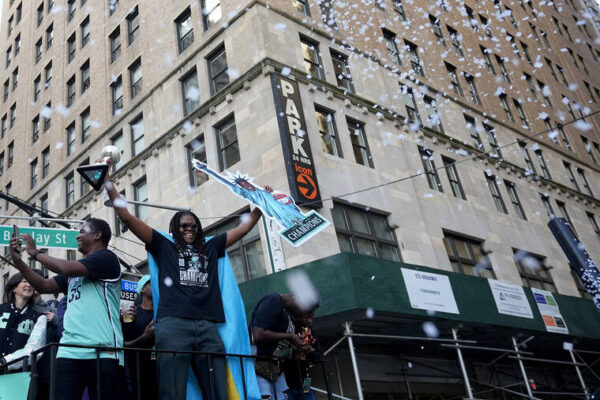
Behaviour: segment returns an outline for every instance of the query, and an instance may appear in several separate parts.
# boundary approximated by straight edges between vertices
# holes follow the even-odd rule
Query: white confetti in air
[[[429,321],[423,323],[422,328],[424,332],[428,337],[435,338],[439,337],[439,331],[437,327],[433,322]]]
[[[163,283],[164,281],[165,286],[170,287],[173,285],[173,281],[171,277],[167,276],[166,278],[165,276]]]
[[[374,309],[370,307],[366,309],[365,314],[368,319],[373,319],[375,315]]]
[[[50,118],[52,114],[52,110],[50,107],[46,106],[45,106],[41,109],[40,114],[43,118],[48,119]]]
[[[114,208],[126,208],[127,206],[127,201],[125,198],[121,197],[117,198],[112,202]]]
[[[573,349],[573,343],[569,342],[563,342],[563,350],[568,351],[572,351]]]
[[[231,80],[233,80],[238,78],[242,75],[237,70],[232,68],[228,68],[226,71],[227,74]]]
[[[521,264],[521,266],[531,271],[535,271],[539,269],[541,265],[539,260],[531,255],[525,251],[520,250],[515,253],[514,257],[515,261]]]
[[[101,127],[101,123],[97,121],[93,120],[90,120],[90,127],[95,129]]]
[[[547,85],[543,87],[542,92],[544,96],[544,97],[548,97],[552,94],[550,89]]]
[[[62,148],[64,145],[65,144],[61,141],[62,142],[57,142],[55,145],[55,149],[57,149],[57,150]]]
[[[193,130],[193,124],[189,121],[187,121],[183,124],[182,128],[184,132],[186,135],[192,132]],[[197,142],[197,140],[194,141]]]
[[[250,222],[250,215],[249,213],[245,213],[240,216],[240,223],[243,224]]]
[[[292,71],[291,68],[287,67],[283,67],[281,71],[281,74],[286,77],[290,75]]]
[[[579,120],[574,123],[575,128],[576,128],[582,131],[586,132],[592,129],[593,125],[583,120]]]
[[[67,108],[61,103],[58,103],[55,108],[57,113],[58,113],[63,117],[68,117],[69,113],[70,115],[70,110]]]
[[[197,192],[198,188],[193,186],[188,186],[188,195],[192,196],[193,195]]]
[[[427,198],[432,198],[433,196],[433,194],[427,193],[422,197]]]
[[[274,30],[285,30],[287,28],[287,24],[282,22],[281,22],[274,24]]]
[[[497,97],[503,94],[505,94],[505,88],[503,87],[498,87],[493,95]]]
[[[199,101],[200,97],[200,92],[197,86],[192,86],[187,89],[185,95],[187,100],[188,99],[194,101]]]
[[[579,86],[575,83],[571,83],[570,85],[569,83],[568,89],[571,91],[575,91],[577,90]]]
[[[371,276],[371,280],[373,280],[377,277],[374,275],[373,275]]]
[[[318,292],[313,285],[308,276],[303,270],[297,270],[289,273],[286,277],[286,283],[289,291],[293,296],[299,308],[304,311],[308,311],[318,305],[320,301]]]

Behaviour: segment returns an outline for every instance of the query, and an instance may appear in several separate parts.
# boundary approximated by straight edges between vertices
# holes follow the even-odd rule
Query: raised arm
[[[249,219],[231,230],[227,231],[226,246],[224,247],[228,248],[229,247],[238,241],[252,229],[258,221],[262,215],[260,208],[255,208],[250,214]]]
[[[127,205],[118,192],[115,185],[107,173],[104,184],[111,202],[115,211],[119,217],[130,230],[146,245],[150,245],[152,241],[153,230],[150,226],[129,212],[127,208]]]
[[[21,242],[19,238],[11,238],[10,245],[10,253],[14,266],[21,272],[28,283],[32,286],[40,293],[60,293],[61,289],[60,288],[54,279],[45,279],[29,268],[27,264],[22,260],[21,251]]]

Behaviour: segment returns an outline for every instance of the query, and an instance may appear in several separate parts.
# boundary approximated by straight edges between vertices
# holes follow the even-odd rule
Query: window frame
[[[214,126],[215,135],[216,137],[217,151],[219,163],[219,170],[222,171],[234,165],[241,160],[241,155],[239,147],[239,139],[237,133],[237,127],[234,115],[231,114]],[[222,135],[225,130],[231,128],[235,129],[235,139],[228,144],[224,144]],[[227,149],[233,146],[237,149],[237,160],[231,163],[227,163],[225,156]]]
[[[476,239],[470,237],[442,229],[445,250],[453,271],[467,275],[481,277],[479,270],[484,269],[492,276],[492,280],[497,278],[489,258],[483,248],[484,240]],[[467,250],[467,255],[471,258],[466,258],[461,256],[456,242],[460,242],[465,244],[464,248]],[[477,250],[481,255],[483,259],[475,259],[475,253],[472,246],[477,246]],[[485,266],[484,268],[476,268],[483,262]],[[447,251],[449,250],[453,253],[451,254]]]

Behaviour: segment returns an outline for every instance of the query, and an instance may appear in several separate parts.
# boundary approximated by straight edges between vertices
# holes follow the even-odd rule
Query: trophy
[[[91,186],[94,190],[99,191],[102,187],[105,177],[108,172],[109,168],[107,161],[110,160],[112,165],[114,165],[120,161],[121,153],[118,147],[112,145],[102,148],[101,159],[95,164],[77,167],[77,171]]]

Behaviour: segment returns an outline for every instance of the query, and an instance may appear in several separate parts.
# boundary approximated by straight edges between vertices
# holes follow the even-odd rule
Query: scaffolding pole
[[[523,362],[521,358],[521,354],[519,348],[519,346],[515,337],[511,337],[518,364],[520,368],[524,381],[527,393],[529,397],[533,398],[533,394],[529,383],[529,379],[526,372]]]
[[[572,360],[575,369],[580,383],[584,393],[586,399],[590,398],[589,392],[582,375],[577,361],[575,357],[572,349],[569,349],[568,351]]]
[[[354,377],[357,389],[357,400],[364,400],[363,398],[362,387],[358,367],[354,348],[353,344],[352,333],[349,322],[345,322],[345,331],[344,333],[347,337],[354,375]]]
[[[461,370],[463,377],[465,388],[467,392],[468,399],[474,399],[466,369],[461,350],[458,346],[458,337],[456,328],[452,328],[452,332],[453,338],[457,346],[456,350]]]

